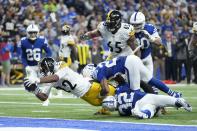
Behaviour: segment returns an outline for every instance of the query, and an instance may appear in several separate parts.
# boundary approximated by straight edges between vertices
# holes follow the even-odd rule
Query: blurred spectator
[[[7,41],[1,37],[0,40],[1,38],[0,45],[0,61],[2,66],[1,79],[1,85],[4,86],[5,86],[5,83],[7,87],[8,86],[10,85],[10,73],[11,69],[10,58],[10,51],[12,48],[12,44]]]
[[[193,64],[194,77],[193,82],[197,84],[197,22],[194,22],[193,25],[192,32],[192,36],[189,43],[189,47],[187,48],[189,48],[190,58]]]
[[[189,63],[187,65],[187,42],[185,41],[188,41],[190,33],[189,35],[188,25],[187,27],[187,25],[183,25],[183,29],[179,34],[178,40],[176,44],[176,48],[177,60],[178,77],[177,81],[180,82],[182,81],[180,80],[184,80],[184,77],[186,77],[186,75],[187,74],[189,73],[188,71]],[[186,70],[186,73],[186,74],[185,74],[183,74],[184,72],[182,71]],[[187,75],[187,76],[188,77],[190,77],[190,75]],[[188,78],[189,79],[191,78]]]
[[[57,34],[57,32],[55,28],[52,24],[52,22],[48,21],[47,23],[46,21],[46,26],[43,31],[43,35],[45,36],[49,43],[52,43],[55,38],[56,38]]]
[[[103,50],[101,46],[103,45],[99,42],[102,42],[98,40],[100,39],[96,38],[94,39],[93,40],[93,45],[91,47],[91,55],[92,63],[96,65],[101,62],[104,61],[103,56]]]
[[[152,52],[154,63],[154,76],[157,76],[159,70],[160,81],[161,80],[165,80],[165,59],[167,55],[167,51],[165,47],[162,45],[159,46],[153,45],[153,52]]]
[[[166,31],[165,34],[165,38],[163,39],[163,43],[167,50],[167,56],[165,62],[166,76],[166,80],[171,80],[175,81],[177,80],[176,71],[176,60],[175,43],[172,32],[170,31]]]

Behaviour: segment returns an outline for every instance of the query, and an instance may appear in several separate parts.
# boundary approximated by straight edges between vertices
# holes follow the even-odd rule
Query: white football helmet
[[[103,98],[102,106],[104,109],[108,109],[110,111],[115,111],[116,108],[117,110],[117,101],[115,97],[113,96],[107,96],[104,100]]]
[[[141,12],[135,12],[131,15],[130,20],[130,24],[134,26],[135,32],[141,32],[139,31],[143,30],[145,23],[145,17],[143,13]]]
[[[30,40],[34,40],[38,37],[39,31],[39,30],[38,26],[34,24],[30,24],[27,28],[26,30],[27,34],[27,36]]]
[[[85,78],[86,77],[92,78],[93,73],[96,68],[94,65],[95,64],[88,64],[83,68],[82,73],[82,74]]]
[[[197,22],[194,22],[193,24],[192,31],[193,33],[197,33]]]

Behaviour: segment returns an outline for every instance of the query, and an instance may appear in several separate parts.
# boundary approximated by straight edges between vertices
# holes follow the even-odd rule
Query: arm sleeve
[[[151,32],[150,31],[151,36],[157,38],[155,37],[160,38],[159,33],[158,35],[157,28],[153,26],[151,27],[153,28]]]
[[[21,41],[18,46],[20,54],[21,54],[21,58],[23,66],[26,67],[28,65],[27,62],[26,54],[24,50],[24,48]]]
[[[43,47],[46,53],[46,57],[51,57],[52,56],[52,52],[49,46],[48,47],[48,42],[45,38],[44,42],[44,46]]]

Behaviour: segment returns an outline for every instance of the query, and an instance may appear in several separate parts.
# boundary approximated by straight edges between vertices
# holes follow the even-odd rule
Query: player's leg
[[[142,64],[142,61],[140,64],[140,61],[138,66],[140,70],[140,74],[141,80],[142,80],[153,86],[154,86],[160,90],[166,93],[171,96],[177,97],[181,97],[182,95],[181,93],[173,91],[166,85],[161,81],[153,77],[152,73]]]
[[[140,70],[138,64],[140,63],[140,59],[136,56],[135,55],[131,55],[126,58],[125,67],[126,72],[129,83],[131,90],[136,91],[140,90]]]
[[[191,111],[191,106],[182,98],[175,98],[171,96],[162,95],[148,94],[147,95],[143,97],[140,101],[142,101],[143,104],[149,104],[154,105],[158,107],[183,107],[185,110],[190,111]]]
[[[154,115],[156,111],[157,106],[148,102],[149,100],[145,97],[147,96],[146,94],[143,98],[136,102],[135,107],[131,110],[132,114],[132,116],[134,116],[141,119],[152,118]]]
[[[178,107],[183,107],[185,110],[190,111],[192,110],[191,106],[182,98],[176,98],[169,96],[161,95],[149,94],[148,94],[143,97],[143,98],[136,102],[135,107],[136,108],[132,109],[132,115],[142,119],[148,118],[152,118],[156,112],[156,108],[161,107],[175,107],[180,108]]]
[[[152,75],[153,75],[153,70],[154,70],[152,57],[153,56],[149,55],[144,59],[142,59],[142,62],[147,69],[149,70]],[[150,86],[149,88],[152,88],[154,93],[154,94],[158,94],[159,91],[157,87],[156,89],[155,87],[148,84],[146,85],[143,84],[143,86],[147,87]]]

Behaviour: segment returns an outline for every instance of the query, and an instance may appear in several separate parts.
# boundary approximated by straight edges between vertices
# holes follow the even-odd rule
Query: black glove
[[[36,90],[37,86],[35,83],[31,83],[28,78],[25,78],[24,81],[24,86],[26,90],[30,92],[34,92]]]

